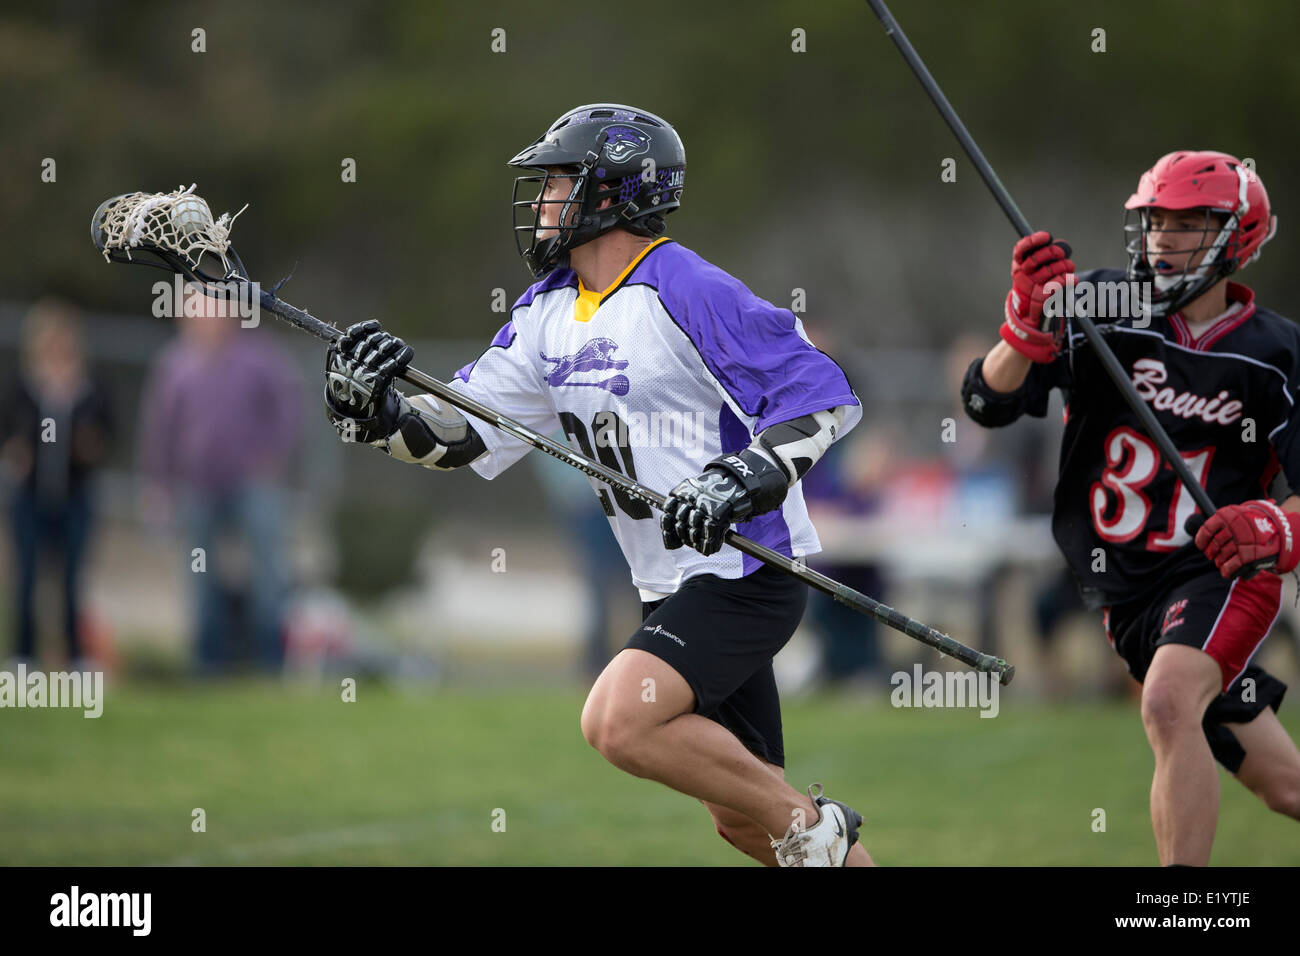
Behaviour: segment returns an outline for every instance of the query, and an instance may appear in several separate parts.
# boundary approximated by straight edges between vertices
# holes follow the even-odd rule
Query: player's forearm
[[[1285,512],[1300,514],[1300,495],[1292,495],[1281,502],[1281,507]]]
[[[996,392],[1004,394],[1014,392],[1022,386],[1033,363],[1030,359],[1009,346],[1005,341],[999,341],[983,360],[982,372],[985,383]]]

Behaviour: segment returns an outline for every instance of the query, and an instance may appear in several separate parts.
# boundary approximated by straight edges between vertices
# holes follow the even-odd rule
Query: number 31
[[[1151,502],[1142,489],[1151,482],[1165,465],[1151,440],[1131,428],[1122,426],[1109,433],[1104,442],[1107,465],[1100,478],[1090,489],[1090,506],[1094,526],[1099,536],[1108,542],[1119,543],[1130,541],[1139,535],[1147,525],[1152,508]],[[1174,551],[1192,540],[1183,529],[1184,522],[1196,511],[1195,502],[1181,481],[1176,481],[1167,526],[1161,531],[1150,531],[1145,546],[1150,551]],[[1182,456],[1199,483],[1204,487],[1215,448],[1211,446],[1194,452],[1181,452]],[[1114,511],[1107,517],[1111,503],[1110,491],[1114,497]]]

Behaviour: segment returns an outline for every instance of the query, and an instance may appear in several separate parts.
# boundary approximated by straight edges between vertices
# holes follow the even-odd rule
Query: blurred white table
[[[958,584],[984,579],[997,567],[1061,566],[1063,559],[1052,537],[1050,516],[1024,516],[1003,521],[962,524],[914,519],[846,516],[818,509],[810,511],[824,550],[811,563],[883,565],[892,576],[915,578],[938,578]]]

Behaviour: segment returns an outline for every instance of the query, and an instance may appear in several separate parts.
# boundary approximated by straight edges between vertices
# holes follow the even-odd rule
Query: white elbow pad
[[[802,478],[827,450],[841,432],[844,414],[844,405],[833,409],[820,411],[771,426],[758,435],[750,448],[765,454],[786,472],[790,485]]]

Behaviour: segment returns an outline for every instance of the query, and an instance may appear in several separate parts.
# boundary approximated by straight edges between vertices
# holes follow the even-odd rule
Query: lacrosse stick
[[[1033,230],[1005,187],[888,9],[883,0],[867,0],[869,5],[956,137],[1002,209],[1020,236],[1029,236]],[[1192,473],[1191,469],[1149,407],[1139,396],[1133,383],[1096,326],[1087,315],[1079,314],[1073,317],[1127,406],[1138,418],[1147,434],[1156,444],[1164,460],[1207,518],[1215,513],[1216,508],[1205,489]]]
[[[181,274],[200,285],[206,295],[219,296],[223,290],[249,297],[254,291],[261,308],[331,344],[344,334],[341,330],[279,299],[250,280],[229,239],[232,218],[225,214],[215,220],[206,202],[194,194],[194,185],[168,194],[131,193],[108,199],[96,210],[91,223],[92,240],[107,260],[148,265]],[[734,548],[807,583],[844,604],[982,672],[992,672],[1002,684],[1009,684],[1015,668],[1003,659],[974,650],[940,632],[744,536],[732,529],[723,540]],[[557,459],[657,509],[663,510],[666,497],[503,415],[410,366],[399,376],[405,381]]]

